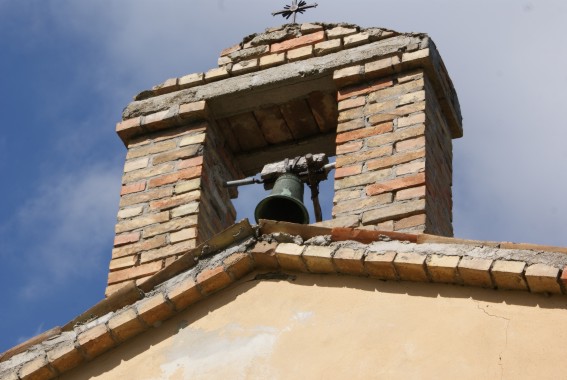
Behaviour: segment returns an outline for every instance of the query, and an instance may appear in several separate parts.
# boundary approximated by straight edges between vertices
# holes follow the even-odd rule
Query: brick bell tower
[[[114,246],[108,279],[107,296],[131,281],[139,283],[166,266],[183,253],[234,223],[236,214],[230,199],[238,196],[237,191],[223,187],[225,182],[257,174],[265,164],[310,153],[325,153],[336,158],[333,218],[320,224],[452,236],[452,139],[462,136],[461,114],[456,93],[433,41],[425,34],[400,33],[378,28],[364,29],[348,24],[293,24],[271,29],[264,33],[247,37],[240,43],[221,52],[217,68],[172,79],[139,94],[124,110],[123,121],[117,124],[117,132],[127,148]]]

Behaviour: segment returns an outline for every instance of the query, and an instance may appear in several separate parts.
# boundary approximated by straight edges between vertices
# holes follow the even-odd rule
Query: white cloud
[[[73,172],[59,174],[44,180],[35,198],[22,205],[17,215],[17,222],[20,233],[28,237],[29,244],[24,245],[22,254],[29,260],[30,272],[24,287],[21,291],[23,295],[29,297],[41,295],[51,286],[74,282],[78,277],[87,278],[105,269],[109,259],[120,185],[120,167],[118,163],[109,163],[85,167]]]

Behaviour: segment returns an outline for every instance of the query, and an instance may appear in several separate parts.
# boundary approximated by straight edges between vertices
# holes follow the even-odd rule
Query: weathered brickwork
[[[339,87],[337,96],[339,113],[336,142],[337,150],[333,216],[337,218],[349,216],[358,218],[358,225],[405,232],[425,232],[452,237],[452,200],[451,195],[452,173],[452,148],[451,133],[426,74],[422,69],[382,76],[372,79],[361,65],[336,70],[334,78]],[[373,72],[378,66],[375,61],[364,65]]]
[[[124,120],[117,125],[117,132],[128,149],[124,170],[115,242],[108,280],[107,295],[132,281],[139,284],[189,250],[232,224],[236,213],[229,198],[238,194],[223,187],[225,181],[255,174],[267,163],[308,153],[336,154],[335,187],[332,221],[323,221],[324,225],[408,232],[425,232],[452,236],[451,213],[451,139],[462,134],[458,101],[444,67],[431,40],[424,34],[402,34],[379,28],[364,29],[346,24],[287,25],[245,38],[242,42],[223,51],[217,68],[202,73],[173,78],[139,95],[124,111]],[[277,90],[290,85],[302,92]]]
[[[179,256],[230,225],[234,222],[236,214],[231,202],[229,193],[222,185],[222,181],[242,176],[234,166],[230,153],[224,147],[224,141],[210,122],[198,121],[179,127],[159,131],[134,139],[128,146],[124,171],[120,205],[116,227],[115,246],[109,268],[107,295],[132,281],[140,283]]]

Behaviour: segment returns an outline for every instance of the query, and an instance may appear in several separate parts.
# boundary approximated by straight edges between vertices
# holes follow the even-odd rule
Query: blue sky
[[[284,1],[193,0],[189,1],[102,0],[90,1],[38,0],[0,0],[0,81],[2,92],[0,104],[0,286],[4,289],[0,311],[0,352],[55,325],[62,325],[103,298],[111,250],[125,148],[113,131],[123,109],[135,94],[169,78],[214,68],[219,51],[240,41],[243,36],[283,23],[283,19],[273,19],[269,12],[282,8]],[[461,99],[465,136],[454,144],[454,214],[455,236],[468,238],[528,242],[567,246],[567,175],[563,165],[567,160],[567,123],[564,116],[567,82],[567,49],[563,41],[567,31],[567,3],[560,1],[402,1],[390,2],[354,0],[348,2],[319,0],[319,7],[298,18],[302,21],[352,22],[364,26],[381,26],[404,32],[427,32],[435,40]],[[255,203],[257,197],[250,195],[239,203],[240,216]]]

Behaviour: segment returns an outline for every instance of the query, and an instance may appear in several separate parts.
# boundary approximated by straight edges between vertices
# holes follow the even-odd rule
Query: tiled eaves
[[[258,227],[257,236],[197,261],[192,267],[165,280],[146,292],[143,298],[105,313],[86,323],[75,325],[68,331],[54,331],[50,337],[36,337],[32,345],[22,352],[9,358],[4,354],[0,359],[0,379],[51,379],[106,352],[148,329],[161,323],[187,307],[227,287],[253,272],[258,272],[255,279],[283,279],[286,272],[351,275],[383,280],[445,283],[469,286],[529,291],[536,293],[565,294],[566,272],[561,270],[567,265],[567,256],[564,248],[529,245],[533,250],[522,249],[522,245],[456,239],[425,235],[396,234],[392,232],[307,226],[265,221]]]

